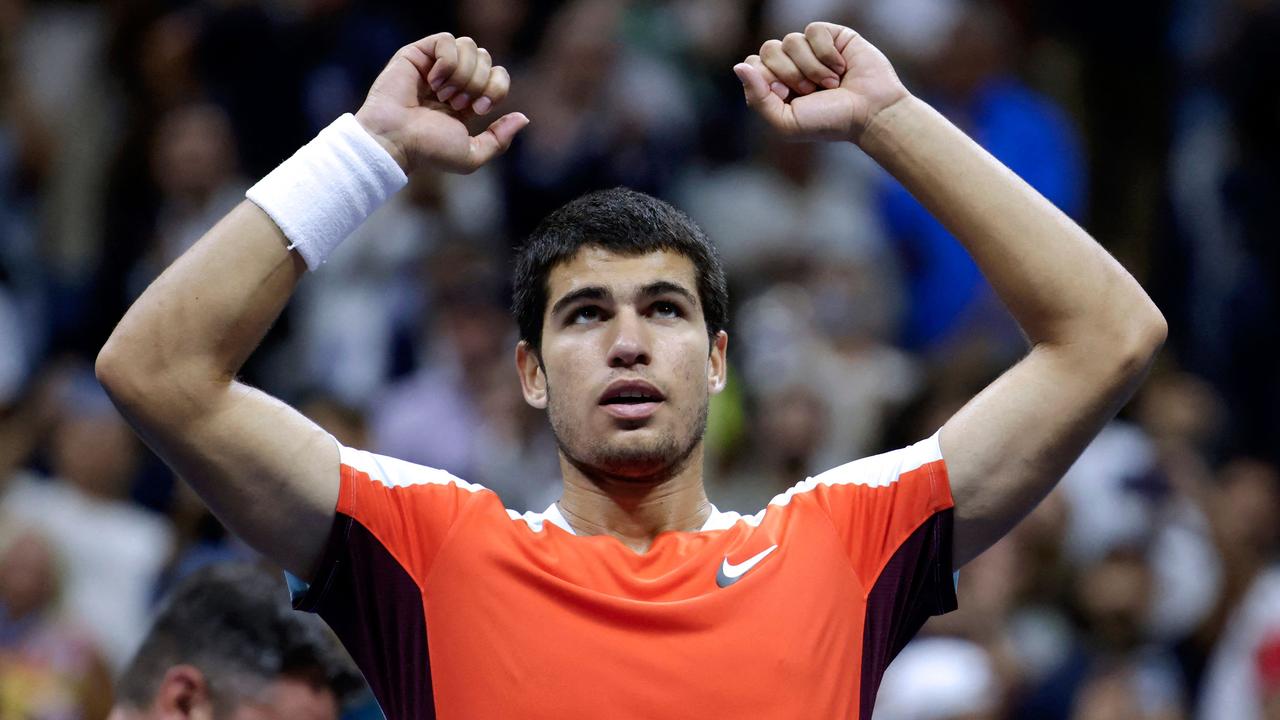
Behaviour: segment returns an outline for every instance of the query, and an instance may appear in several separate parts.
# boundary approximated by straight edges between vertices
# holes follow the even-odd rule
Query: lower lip
[[[639,403],[615,403],[602,405],[606,412],[616,418],[629,420],[644,419],[654,414],[661,402],[659,401]]]

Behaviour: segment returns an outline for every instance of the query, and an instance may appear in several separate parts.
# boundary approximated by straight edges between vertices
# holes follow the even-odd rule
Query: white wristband
[[[247,191],[246,197],[269,215],[305,261],[309,270],[316,270],[339,243],[407,182],[407,177],[393,157],[349,113],[341,116],[313,139]]]

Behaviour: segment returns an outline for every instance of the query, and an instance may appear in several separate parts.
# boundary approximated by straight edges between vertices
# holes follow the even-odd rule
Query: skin
[[[969,251],[1030,341],[1028,355],[945,423],[940,437],[956,507],[955,564],[960,567],[1003,535],[1040,500],[1137,387],[1166,336],[1166,322],[1139,285],[1088,234],[901,84],[885,56],[850,28],[814,22],[802,32],[771,40],[735,68],[748,104],[785,139],[854,142],[915,194]],[[245,202],[159,277],[128,312],[98,357],[98,377],[142,437],[193,486],[228,527],[290,571],[309,578],[331,524],[339,486],[337,449],[327,434],[289,407],[234,380],[237,371],[283,307],[305,268],[274,224],[257,207]],[[612,295],[618,311],[598,327],[566,329],[548,323],[541,370],[526,348],[516,351],[526,400],[547,408],[563,437],[566,515],[579,531],[610,535],[641,551],[662,531],[695,529],[706,512],[699,447],[663,471],[661,459],[675,457],[713,383],[711,367],[723,363],[724,337],[714,349],[677,341],[642,315],[633,278],[615,272],[629,263],[587,252],[569,261]],[[506,95],[508,78],[470,41],[439,33],[400,50],[376,81],[356,118],[409,173],[420,166],[467,173],[499,154],[528,120],[518,113],[504,116],[472,138],[461,120],[487,112]],[[644,427],[622,428],[601,419],[593,391],[610,372],[649,372],[675,390]],[[608,353],[630,351],[652,342],[650,362],[613,368]],[[581,278],[569,271],[554,273],[552,297]],[[694,369],[706,367],[707,388],[695,381]],[[288,508],[290,523],[280,523],[280,508]]]
[[[711,342],[698,299],[694,264],[685,256],[665,251],[633,257],[621,256],[597,247],[586,247],[550,273],[540,355],[521,342],[516,355],[524,397],[532,406],[546,409],[559,444],[565,491],[558,508],[581,534],[611,534],[639,553],[645,551],[654,535],[665,530],[696,530],[712,512],[703,487],[702,439],[710,395],[721,391],[725,385],[727,336],[723,331]],[[642,379],[653,384],[665,397],[651,416],[637,420],[611,416],[598,401],[612,381]],[[600,296],[581,296],[581,290],[602,289]],[[670,286],[665,292],[650,292],[662,282]]]

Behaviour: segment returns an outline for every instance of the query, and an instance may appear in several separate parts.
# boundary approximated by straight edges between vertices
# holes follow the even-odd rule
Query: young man
[[[117,701],[109,720],[145,720],[151,718],[224,718],[235,720],[286,718],[293,720],[337,720],[341,697],[362,686],[353,666],[323,627],[292,611],[276,575],[250,565],[232,564],[206,567],[194,573],[173,591],[141,646],[117,684]]]
[[[311,585],[297,603],[324,616],[352,651],[389,717],[868,717],[885,665],[928,616],[955,607],[952,571],[988,547],[1032,508],[1133,391],[1165,336],[1164,320],[1136,282],[1089,236],[904,87],[883,55],[849,28],[817,22],[735,65],[749,104],[786,137],[855,142],[916,194],[964,243],[1031,340],[1031,352],[926,441],[805,479],[754,516],[718,512],[703,493],[701,439],[708,398],[726,382],[725,284],[713,251],[691,221],[661,202],[623,190],[589,195],[552,214],[535,233],[517,260],[516,308],[523,335],[515,355],[525,400],[546,410],[561,447],[564,495],[544,513],[507,514],[494,494],[445,473],[343,447],[287,406],[233,380],[238,369],[308,269],[417,166],[472,171],[505,149],[528,119],[511,113],[469,138],[461,119],[490,111],[507,93],[507,74],[469,39],[436,34],[401,50],[379,77],[354,121],[347,115],[254,188],[243,203],[156,281],[130,310],[99,357],[98,375],[150,445],[199,490],[226,525]]]

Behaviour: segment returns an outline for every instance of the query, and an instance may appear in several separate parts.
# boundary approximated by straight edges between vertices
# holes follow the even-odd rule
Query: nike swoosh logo
[[[727,555],[718,571],[716,581],[719,588],[725,588],[737,582],[742,576],[779,547],[775,544],[739,564],[730,563]]]

